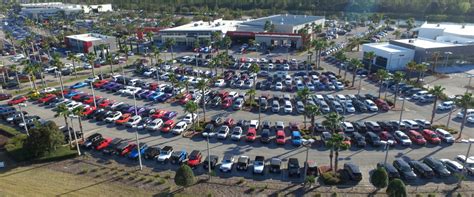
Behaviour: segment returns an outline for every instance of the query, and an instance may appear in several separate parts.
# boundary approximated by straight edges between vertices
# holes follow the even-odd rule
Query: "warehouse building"
[[[426,23],[413,30],[417,38],[396,40],[392,40],[386,43],[376,43],[364,44],[362,49],[365,53],[371,51],[375,52],[376,57],[373,63],[377,68],[383,68],[389,70],[404,70],[408,62],[413,61],[420,63],[426,63],[431,65],[435,64],[445,66],[454,64],[474,62],[474,30],[474,25],[450,24],[430,24]]]
[[[67,36],[65,38],[65,42],[68,48],[72,51],[82,53],[86,53],[95,52],[99,49],[101,45],[104,45],[110,51],[115,51],[117,50],[116,39],[115,37],[92,33],[87,33],[89,34],[83,34]]]

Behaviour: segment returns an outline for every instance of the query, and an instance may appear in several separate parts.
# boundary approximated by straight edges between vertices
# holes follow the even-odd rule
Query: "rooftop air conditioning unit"
[[[411,39],[410,38],[409,43],[414,43],[414,41],[415,40]]]

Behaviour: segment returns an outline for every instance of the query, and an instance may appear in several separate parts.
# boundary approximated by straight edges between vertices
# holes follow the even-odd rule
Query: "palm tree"
[[[417,79],[417,83],[419,82],[422,77],[423,73],[425,73],[428,69],[426,64],[417,64],[416,66],[416,70],[418,73]]]
[[[68,131],[69,139],[70,146],[72,146],[72,139],[67,118],[71,113],[66,106],[66,104],[61,104],[57,106],[56,111],[55,117],[63,116],[65,123],[65,125]]]
[[[311,95],[311,91],[306,87],[302,89],[297,91],[297,94],[298,98],[302,99],[304,106],[306,106],[310,95]],[[306,126],[306,121],[307,123],[306,118],[308,116],[303,116],[304,118],[304,128],[308,128]]]
[[[335,58],[341,62],[345,62],[347,59],[346,55],[345,54],[341,49],[340,51],[336,52],[335,57]],[[340,77],[341,73],[342,65],[339,66],[338,74]]]
[[[432,57],[434,61],[434,63],[432,67],[432,71],[435,72],[436,72],[436,69],[438,62],[439,57],[441,56],[440,52],[436,51],[437,52],[433,52]]]
[[[72,53],[68,53],[67,59],[72,62],[73,68],[74,73],[76,78],[78,77],[76,68],[76,64],[75,63],[79,61],[79,58],[77,57]]]
[[[311,105],[305,105],[304,117],[309,117],[311,120],[311,133],[314,134],[315,122],[315,117],[319,115],[321,115],[320,109],[321,108],[317,105],[309,104]]]
[[[249,67],[249,71],[255,75],[255,76],[260,72],[260,68],[258,64],[254,63]],[[252,89],[256,90],[256,80],[253,81]],[[254,96],[250,97],[250,103],[252,104],[254,101]],[[254,79],[256,79],[255,77]]]
[[[91,65],[92,69],[92,73],[93,77],[97,76],[95,74],[95,67],[94,63],[96,59],[96,55],[92,53],[88,53],[86,56],[86,58],[89,64]]]
[[[456,100],[456,104],[462,108],[463,117],[462,118],[461,122],[460,131],[458,136],[457,139],[459,139],[462,137],[462,133],[465,126],[465,124],[467,117],[467,111],[468,109],[473,107],[474,105],[474,99],[472,93],[470,93],[466,92],[460,99]]]
[[[184,106],[184,112],[186,113],[197,114],[197,111],[198,107],[197,103],[190,101],[191,102],[187,102]],[[192,119],[193,129],[195,129],[195,124],[194,115],[191,115]],[[197,122],[197,126],[199,127],[199,121],[195,121]]]
[[[147,36],[149,43],[150,41],[152,45],[154,41],[153,38],[154,34],[151,32],[147,32],[146,34],[146,38]]]
[[[10,32],[6,32],[5,37],[8,41],[9,40],[12,46],[14,52],[16,53],[15,41],[12,34]]]
[[[222,41],[223,44],[225,49],[226,49],[226,55],[230,54],[228,52],[228,51],[231,46],[232,42],[232,41],[229,36],[225,36],[223,40]]]
[[[320,67],[320,65],[321,55],[323,51],[328,45],[328,44],[327,40],[322,40],[323,39],[319,40],[315,40],[314,42],[314,45],[316,52],[318,56],[317,55],[317,60],[316,64],[317,68],[316,67],[317,71]]]
[[[168,80],[170,81],[172,87],[176,87],[175,86],[178,82],[177,78],[176,80],[176,75],[174,73],[170,73],[168,76]]]
[[[84,135],[82,123],[82,119],[84,116],[84,112],[85,108],[82,106],[78,106],[80,107],[77,107],[72,110],[72,114],[78,117],[78,119],[80,131],[82,134],[82,139],[84,142]]]
[[[114,75],[113,66],[112,67],[113,63],[113,59],[111,54],[107,54],[105,60],[106,64],[109,64],[112,75]]]
[[[380,99],[381,95],[381,91],[383,87],[383,83],[389,76],[389,72],[387,70],[383,69],[378,69],[376,73],[377,78],[379,81],[379,89],[378,93],[380,94],[378,96]]]
[[[174,39],[168,38],[165,41],[165,46],[166,48],[171,50],[171,60],[175,59],[174,58],[173,47],[176,43],[176,41]]]
[[[408,80],[410,80],[410,76],[411,78],[414,72],[415,72],[417,67],[417,63],[414,61],[410,61],[406,66],[407,70],[409,71],[407,77]]]
[[[334,162],[334,167],[333,171],[336,172],[337,172],[338,167],[338,163],[339,151],[348,149],[350,146],[349,144],[345,143],[344,142],[344,137],[343,135],[338,133],[334,133],[327,143],[327,146],[331,148],[332,151],[333,149],[335,153]]]
[[[401,72],[402,71],[397,71],[393,76],[393,81],[395,82],[396,86],[396,90],[394,96],[394,107],[396,106],[397,98],[399,91],[400,82],[405,78],[405,73]]]
[[[353,58],[350,60],[350,64],[351,64],[353,68],[352,79],[352,87],[354,87],[355,83],[355,81],[357,70],[363,67],[363,65],[360,61],[359,59]]]
[[[256,94],[256,90],[253,88],[251,89],[249,89],[246,93],[249,97],[249,103],[251,107],[254,102],[254,99]],[[245,103],[245,100],[244,101]]]
[[[435,97],[435,98],[432,111],[431,119],[430,121],[432,125],[435,115],[438,98],[439,100],[444,94],[444,92],[442,92],[446,89],[439,85],[435,85],[434,88],[430,89],[429,92],[429,93],[434,95]]]
[[[332,112],[324,116],[325,120],[322,122],[323,126],[324,126],[330,131],[333,136],[340,130],[340,123],[344,121],[344,117],[334,112]],[[332,146],[330,150],[330,156],[329,154],[330,160],[330,168],[333,169],[333,165],[332,158],[333,160],[334,150],[335,146]]]
[[[399,39],[401,35],[401,32],[399,30],[395,30],[392,34],[393,35],[395,35],[395,39]]]
[[[160,51],[158,47],[154,46],[151,47],[152,51],[152,52],[154,56],[156,65],[158,63],[158,59],[160,59]]]
[[[128,62],[129,55],[128,57],[128,54],[130,53],[128,53],[130,49],[129,48],[127,45],[124,45],[122,48],[124,54],[126,59],[126,62]]]
[[[15,73],[16,80],[18,85],[18,88],[20,88],[20,82],[18,72],[18,66],[14,64],[12,65],[10,65],[10,69],[14,71]]]
[[[373,62],[376,56],[375,52],[371,51],[364,53],[364,58],[368,60],[369,60],[368,74],[370,75],[371,74]]]
[[[52,65],[56,67],[58,67],[56,68],[60,71],[58,73],[59,75],[61,89],[63,99],[64,98],[64,94],[63,92],[64,88],[62,75],[61,70],[64,66],[64,64],[60,59],[60,58],[59,54],[56,53],[54,54],[53,55]]]
[[[24,72],[28,74],[30,80],[30,84],[32,82],[33,89],[36,91],[38,90],[36,84],[36,75],[38,67],[32,65],[32,64],[28,64],[24,66]],[[26,62],[27,61],[23,61],[22,64],[25,64]]]
[[[208,88],[208,84],[205,79],[201,79],[196,85],[196,88],[201,91],[201,95],[204,95],[202,96],[204,97],[205,93],[205,92]],[[204,100],[204,98],[203,98],[202,99],[203,118],[204,122],[206,122],[206,104]]]

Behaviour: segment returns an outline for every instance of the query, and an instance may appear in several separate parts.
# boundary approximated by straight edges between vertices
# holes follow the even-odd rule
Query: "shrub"
[[[341,183],[341,180],[338,174],[333,172],[326,172],[321,175],[321,177],[323,182],[328,185],[335,185]]]
[[[446,125],[432,125],[432,128],[435,130],[439,128],[443,129],[447,131],[452,134],[457,134],[458,132],[458,131],[452,128],[446,127]]]
[[[372,185],[373,185],[377,188],[383,188],[387,187],[388,183],[388,175],[385,169],[381,167],[379,167],[374,171],[370,177],[370,181]]]
[[[408,196],[406,188],[404,182],[399,179],[393,179],[388,185],[386,192],[389,197],[406,197]]]
[[[195,177],[193,172],[191,168],[187,165],[181,165],[177,172],[176,172],[174,180],[177,185],[182,186],[189,186],[195,183]]]

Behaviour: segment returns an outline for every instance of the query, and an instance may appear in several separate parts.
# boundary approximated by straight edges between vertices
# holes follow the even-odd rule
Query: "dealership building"
[[[324,17],[317,16],[297,15],[286,15],[275,15],[261,18],[242,21],[234,20],[225,20],[219,19],[209,22],[197,21],[181,26],[160,30],[159,35],[159,39],[163,42],[167,39],[174,39],[178,45],[183,45],[192,46],[195,40],[210,39],[214,31],[217,32],[222,36],[226,35],[230,37],[234,43],[246,43],[253,38],[259,45],[274,46],[286,46],[294,48],[298,48],[302,47],[304,42],[308,42],[312,40],[311,36],[305,37],[299,33],[301,29],[308,27],[308,35],[311,35],[311,26],[316,25],[324,25],[325,20]],[[265,23],[270,23],[272,27],[272,32],[265,31]]]
[[[86,53],[95,52],[100,49],[99,48],[100,45],[104,45],[111,51],[115,51],[117,50],[116,39],[115,37],[92,33],[87,33],[89,34],[83,34],[66,36],[65,38],[65,42],[68,48],[72,51],[82,53]]]
[[[384,43],[376,43],[364,44],[362,48],[364,53],[372,51],[377,55],[373,63],[376,67],[391,70],[404,70],[408,62],[413,61],[420,63],[426,63],[432,65],[437,61],[437,65],[447,66],[455,63],[466,62],[474,62],[474,55],[474,25],[450,24],[430,24],[426,23],[413,30],[417,38],[408,39],[394,40]]]
[[[20,4],[21,9],[20,14],[26,17],[37,19],[44,19],[50,17],[57,16],[62,12],[66,17],[69,16],[85,13],[92,13],[109,12],[113,11],[112,4],[89,5],[69,4],[65,4],[61,2],[50,2],[48,3],[38,3]]]

